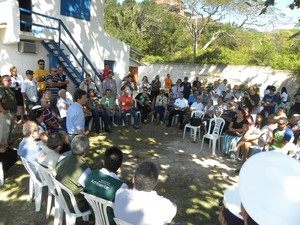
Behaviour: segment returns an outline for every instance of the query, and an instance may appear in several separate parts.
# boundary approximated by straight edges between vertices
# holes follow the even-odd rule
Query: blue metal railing
[[[23,12],[32,14],[46,18],[58,22],[58,27],[39,24],[38,24],[23,20],[20,21],[21,24],[25,24],[33,26],[40,27],[47,29],[58,31],[58,35],[57,52],[57,56],[60,57],[62,56],[61,48],[61,44],[63,44],[68,50],[70,54],[72,54],[78,65],[80,66],[81,70],[81,75],[78,79],[83,80],[84,76],[84,73],[87,73],[87,70],[85,69],[85,65],[88,65],[99,79],[100,81],[101,76],[100,74],[91,62],[74,38],[71,33],[66,26],[60,19],[50,16],[39,13],[22,8],[19,8],[20,11]],[[65,41],[61,39],[61,34],[62,30],[67,34],[67,38],[70,38],[67,40],[72,40],[73,43],[81,54],[82,58],[81,62],[79,61],[75,55],[68,46],[67,46]]]

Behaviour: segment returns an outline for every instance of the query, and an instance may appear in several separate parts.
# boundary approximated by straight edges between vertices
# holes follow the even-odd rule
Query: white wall
[[[230,84],[234,85],[235,84],[239,85],[243,83],[254,84],[261,84],[261,90],[265,89],[267,85],[274,85],[279,91],[284,86],[288,88],[288,93],[293,94],[297,92],[295,85],[299,83],[292,75],[292,71],[273,70],[272,68],[268,67],[245,66],[241,65],[207,65],[185,64],[180,64],[173,63],[169,64],[150,64],[147,66],[139,66],[139,83],[143,76],[148,76],[150,83],[156,75],[160,75],[160,80],[163,85],[163,81],[167,73],[170,73],[174,84],[178,78],[183,79],[186,75],[191,83],[198,75],[200,81],[207,80],[208,83],[212,82],[215,80],[222,79],[226,78]]]

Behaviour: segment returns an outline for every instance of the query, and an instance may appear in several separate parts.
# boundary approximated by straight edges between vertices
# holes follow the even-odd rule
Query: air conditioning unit
[[[29,42],[21,41],[18,43],[18,51],[22,53],[26,53],[37,54],[38,44],[33,42]]]

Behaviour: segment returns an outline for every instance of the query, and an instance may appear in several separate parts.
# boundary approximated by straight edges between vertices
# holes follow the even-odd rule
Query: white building
[[[130,58],[130,46],[120,41],[104,32],[104,0],[18,0],[0,0],[0,70],[1,74],[9,74],[9,68],[15,65],[18,69],[18,73],[24,76],[27,69],[34,70],[38,68],[37,61],[40,59],[44,59],[46,63],[46,70],[54,66],[63,65],[65,72],[73,82],[69,86],[68,91],[73,92],[75,86],[82,80],[85,73],[91,73],[96,83],[100,86],[100,81],[97,76],[104,68],[104,64],[109,64],[114,73],[118,85],[128,71],[132,61],[134,67],[136,67],[135,63]]]

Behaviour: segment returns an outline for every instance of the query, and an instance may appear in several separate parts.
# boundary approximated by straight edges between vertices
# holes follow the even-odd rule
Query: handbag
[[[191,116],[190,123],[190,125],[193,126],[200,126],[202,121],[200,117],[196,116],[195,117],[195,113],[192,118]]]

